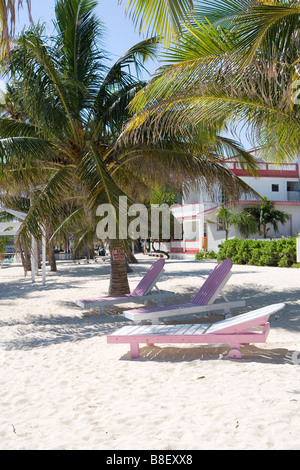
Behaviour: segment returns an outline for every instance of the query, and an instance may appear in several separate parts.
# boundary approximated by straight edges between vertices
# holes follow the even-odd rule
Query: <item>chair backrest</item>
[[[164,259],[161,258],[152,264],[150,268],[139,283],[135,289],[132,293],[132,295],[139,296],[143,296],[150,292],[157,280],[159,275],[161,274],[165,263]]]
[[[200,305],[207,305],[210,303],[212,303],[229,278],[231,269],[233,263],[231,259],[226,259],[216,266],[212,272],[205,281],[192,301],[192,303]]]
[[[226,319],[217,322],[211,325],[212,326],[206,330],[208,331],[204,334],[223,333],[236,333],[244,331],[247,329],[264,325],[268,322],[270,315],[284,308],[286,304],[282,303],[277,303],[279,304],[274,304],[255,310]]]

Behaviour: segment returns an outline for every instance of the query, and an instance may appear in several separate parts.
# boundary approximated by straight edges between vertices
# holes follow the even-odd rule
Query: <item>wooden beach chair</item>
[[[107,336],[107,342],[110,344],[117,344],[130,343],[131,358],[139,358],[139,345],[144,344],[151,347],[155,344],[182,344],[186,343],[195,344],[229,344],[230,348],[228,356],[230,358],[241,359],[240,345],[258,343],[265,343],[269,333],[270,325],[268,321],[270,315],[282,309],[286,305],[282,303],[265,307],[210,324],[189,324],[167,325],[134,325],[126,326]]]
[[[164,259],[160,259],[153,263],[132,293],[119,296],[108,296],[90,299],[80,299],[76,301],[77,305],[83,308],[99,308],[100,313],[104,313],[105,308],[117,304],[134,302],[141,303],[145,303],[150,300],[159,303],[160,305],[163,300],[174,296],[174,293],[165,291],[160,291],[156,284],[159,278],[162,274],[165,261]],[[156,291],[151,292],[153,288]]]
[[[135,322],[146,321],[156,324],[159,322],[159,318],[163,318],[173,316],[205,313],[218,310],[223,310],[225,317],[230,316],[230,310],[233,308],[238,308],[246,306],[245,300],[241,300],[229,302],[227,298],[222,291],[225,285],[231,276],[232,260],[228,258],[217,265],[205,281],[191,302],[187,303],[172,305],[164,307],[142,308],[129,310],[125,310],[123,314],[125,317]],[[219,295],[222,295],[224,301],[215,303],[215,301]]]

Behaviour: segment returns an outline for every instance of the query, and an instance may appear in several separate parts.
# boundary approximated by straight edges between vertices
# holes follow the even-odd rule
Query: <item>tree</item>
[[[252,215],[256,221],[258,229],[263,234],[264,238],[267,238],[267,235],[271,227],[268,227],[268,224],[272,226],[275,232],[279,231],[278,230],[278,224],[284,224],[291,217],[286,212],[275,209],[274,205],[274,201],[270,201],[267,197],[264,197],[262,202],[259,207],[250,207],[245,210]]]
[[[189,178],[191,184],[198,180],[208,185],[213,181],[221,181],[230,193],[238,194],[247,190],[247,186],[239,181],[224,165],[223,160],[218,158],[217,151],[221,145],[231,147],[231,143],[219,140],[216,144],[205,131],[195,141],[183,139],[180,134],[161,139],[149,139],[149,129],[138,140],[119,138],[125,122],[131,117],[128,105],[134,95],[147,84],[138,78],[146,60],[156,55],[156,38],[150,38],[132,47],[111,67],[106,66],[105,55],[100,45],[104,26],[92,13],[97,2],[89,0],[58,0],[55,7],[56,36],[52,38],[44,36],[43,26],[38,25],[23,32],[15,43],[9,64],[10,84],[7,96],[10,112],[0,117],[0,146],[2,162],[1,187],[7,187],[8,177],[24,187],[31,202],[27,217],[19,233],[19,241],[29,246],[32,234],[37,239],[41,238],[41,228],[45,221],[49,222],[53,236],[67,228],[71,231],[78,225],[78,220],[88,222],[78,239],[90,239],[90,231],[95,230],[97,222],[96,212],[99,205],[108,203],[117,208],[120,196],[128,195],[129,204],[140,199],[140,194],[150,193],[153,186],[170,181],[172,188],[180,186],[183,180]],[[110,292],[116,295],[129,292],[125,259],[116,259],[112,256]],[[112,249],[127,248],[128,240],[110,240]],[[64,203],[76,201],[71,213],[63,210]],[[8,191],[12,191],[15,185],[10,185]]]
[[[221,205],[217,213],[218,222],[222,225],[225,232],[225,239],[228,240],[229,230],[233,225],[239,228],[240,232],[246,237],[259,231],[263,234],[264,238],[267,238],[267,234],[271,227],[268,227],[268,224],[272,226],[275,232],[278,231],[278,223],[284,224],[291,217],[283,211],[276,210],[274,207],[274,201],[270,201],[267,197],[264,197],[260,205],[249,207],[236,213],[232,208]]]
[[[9,63],[10,84],[7,96],[7,102],[13,112],[2,116],[0,120],[2,171],[1,175],[2,187],[10,193],[16,185],[7,186],[8,178],[24,185],[23,189],[31,201],[28,215],[19,233],[19,240],[30,246],[31,235],[41,238],[41,225],[47,220],[52,228],[52,235],[61,224],[62,205],[66,201],[77,200],[77,206],[73,213],[68,215],[68,224],[75,223],[85,217],[95,219],[96,207],[106,201],[117,205],[119,195],[125,194],[117,182],[125,164],[125,155],[118,159],[114,150],[114,142],[128,116],[127,105],[132,97],[145,83],[138,78],[146,60],[155,54],[155,38],[143,41],[124,54],[111,68],[106,65],[105,54],[99,47],[103,33],[103,25],[92,13],[97,2],[86,0],[61,0],[56,3],[56,37],[52,39],[43,35],[43,28],[39,24],[22,33],[16,42]],[[1,197],[6,196],[3,190]],[[136,76],[130,71],[135,70]]]
[[[165,64],[152,79],[146,89],[137,94],[132,104],[132,109],[138,114],[129,129],[143,125],[148,127],[154,121],[157,129],[162,122],[165,128],[174,129],[180,128],[182,133],[196,132],[200,125],[211,130],[212,135],[222,135],[229,131],[239,137],[241,129],[246,130],[249,138],[255,147],[261,147],[265,158],[280,162],[295,158],[298,154],[300,113],[297,82],[299,51],[296,29],[299,16],[299,5],[282,0],[277,2],[245,0],[216,0],[207,4],[198,1],[194,12],[183,26],[183,30],[178,43],[174,42],[163,57]]]
[[[234,211],[228,208],[223,205],[221,205],[217,213],[218,224],[219,223],[220,223],[225,232],[225,239],[228,240],[228,238],[230,226],[234,225],[235,221],[235,215]]]
[[[245,238],[249,238],[250,235],[254,234],[258,231],[257,222],[255,218],[251,213],[246,210],[242,210],[242,211],[238,213],[238,216],[236,221],[236,225],[241,233]]]
[[[240,231],[243,235],[247,237],[251,234],[257,232],[257,225],[256,220],[253,215],[245,210],[237,212],[232,208],[222,204],[219,208],[217,214],[217,223],[221,225],[221,226],[225,232],[225,239],[228,240],[229,232],[231,226],[238,227]],[[209,223],[216,223],[210,220]]]

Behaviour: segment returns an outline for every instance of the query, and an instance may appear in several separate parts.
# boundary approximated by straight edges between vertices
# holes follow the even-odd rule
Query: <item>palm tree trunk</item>
[[[127,254],[127,259],[129,264],[137,264],[138,262],[138,261],[134,255],[131,248],[130,246]]]
[[[55,257],[54,245],[53,241],[50,241],[51,235],[51,231],[49,226],[48,225],[46,229],[47,243],[47,257],[50,265],[50,269],[52,272],[56,272],[57,270],[56,258]]]
[[[56,259],[55,257],[54,246],[53,242],[49,242],[48,244],[47,255],[50,266],[50,270],[53,272],[56,272],[57,270]]]
[[[266,225],[263,225],[263,234],[265,240],[267,237],[267,230]]]
[[[24,270],[25,276],[28,271],[31,271],[31,259],[30,250],[29,252],[25,245],[24,244],[24,248],[20,243],[19,245],[20,253],[22,265]]]
[[[127,274],[127,266],[125,253],[124,249],[120,247],[118,243],[114,243],[114,245],[111,249],[111,271],[110,276],[109,295],[113,296],[122,295],[130,293],[130,291]]]

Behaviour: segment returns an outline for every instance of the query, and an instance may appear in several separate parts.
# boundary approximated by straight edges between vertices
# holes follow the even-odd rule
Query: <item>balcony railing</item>
[[[288,191],[287,194],[287,200],[291,202],[300,202],[300,192],[298,191]]]
[[[277,164],[272,163],[258,162],[258,169],[261,177],[282,177],[299,178],[299,168],[297,163],[290,163],[277,165]],[[238,162],[228,161],[226,164],[227,168],[231,170],[235,174],[238,176],[251,176],[247,172],[243,170],[241,166]]]

